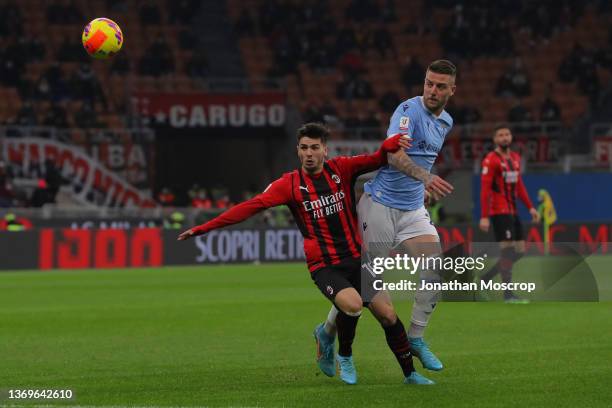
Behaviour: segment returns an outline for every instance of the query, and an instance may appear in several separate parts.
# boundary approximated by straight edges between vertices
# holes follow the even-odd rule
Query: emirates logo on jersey
[[[338,213],[344,209],[343,202],[342,200],[345,198],[345,194],[343,190],[339,190],[333,194],[325,195],[316,200],[302,201],[305,211],[312,212],[313,219],[316,219]]]

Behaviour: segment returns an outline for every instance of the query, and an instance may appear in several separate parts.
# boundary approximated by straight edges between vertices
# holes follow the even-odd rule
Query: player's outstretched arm
[[[183,232],[178,236],[177,240],[185,240],[195,236],[204,234],[218,228],[235,224],[243,221],[268,207],[261,204],[263,203],[255,197],[255,198],[241,203],[231,208],[212,220]]]
[[[438,176],[430,173],[426,170],[418,165],[402,150],[399,150],[393,153],[388,153],[388,163],[396,168],[403,173],[418,180],[423,182],[427,191],[431,193],[434,199],[439,199],[451,193],[454,189],[452,185]]]
[[[216,229],[241,222],[247,219],[265,209],[276,206],[288,203],[291,196],[291,187],[290,183],[286,177],[281,178],[270,184],[264,192],[249,200],[243,202],[231,208],[215,218],[205,223],[185,231],[178,236],[177,240],[185,240],[198,235],[201,235]]]

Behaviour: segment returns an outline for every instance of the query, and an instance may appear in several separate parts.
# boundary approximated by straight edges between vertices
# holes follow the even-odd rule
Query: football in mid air
[[[107,18],[96,18],[87,24],[83,30],[82,39],[83,46],[89,55],[98,59],[105,59],[110,57],[120,51],[123,43],[123,34],[118,24],[112,20]]]

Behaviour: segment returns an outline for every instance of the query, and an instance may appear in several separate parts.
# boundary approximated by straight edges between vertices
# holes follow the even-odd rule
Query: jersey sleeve
[[[491,158],[487,156],[483,161],[482,165],[481,176],[480,207],[481,205],[481,218],[486,218],[489,216],[491,196],[492,194],[492,187],[495,171],[495,162]]]
[[[340,156],[333,159],[332,160],[338,167],[344,176],[349,179],[357,175],[364,174],[375,170],[386,164],[387,164],[387,154],[383,152],[380,149],[372,154],[365,154],[354,156]]]
[[[291,185],[289,176],[284,176],[269,185],[262,193],[248,200],[234,206],[220,215],[209,221],[192,229],[193,230],[200,233],[206,233],[219,228],[235,224],[243,221],[265,209],[276,206],[289,203],[291,199]]]
[[[407,135],[411,138],[413,136],[416,124],[418,118],[418,114],[415,108],[409,106],[408,102],[406,102],[401,104],[397,107],[390,120],[389,126],[387,130],[387,137],[400,133]]]
[[[522,178],[523,177],[519,174],[518,178],[517,187],[517,193],[519,198],[525,205],[528,209],[534,208],[532,203],[530,199]]]

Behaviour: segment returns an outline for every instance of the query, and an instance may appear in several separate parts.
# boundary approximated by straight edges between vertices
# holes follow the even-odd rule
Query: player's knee
[[[342,310],[347,315],[355,317],[361,315],[363,302],[360,296],[355,296],[346,300],[343,305]]]
[[[362,307],[361,302],[359,303],[353,303],[349,304],[345,313],[349,315],[350,316],[356,317],[362,314]]]

